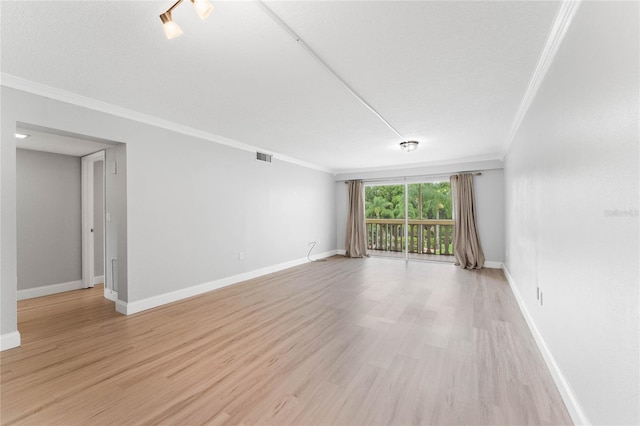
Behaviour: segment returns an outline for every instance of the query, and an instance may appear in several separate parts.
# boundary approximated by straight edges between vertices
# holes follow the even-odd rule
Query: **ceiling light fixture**
[[[417,141],[405,141],[400,143],[400,146],[403,151],[408,152],[416,150],[418,148],[419,142]]]
[[[18,139],[25,139],[29,137],[30,135],[27,134],[15,133],[15,138]]]
[[[164,13],[159,16],[163,24],[163,28],[166,36],[169,40],[175,38],[183,34],[183,32],[179,26],[173,20],[171,14],[174,8],[184,1],[183,0],[179,0],[174,4]],[[209,0],[191,0],[194,6],[194,9],[198,16],[203,20],[207,18],[211,13],[213,9],[213,6]]]

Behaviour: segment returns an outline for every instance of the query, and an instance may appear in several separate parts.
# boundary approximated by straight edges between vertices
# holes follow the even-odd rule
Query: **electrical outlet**
[[[244,251],[240,251],[238,257],[239,260],[241,261],[245,260],[246,256]]]

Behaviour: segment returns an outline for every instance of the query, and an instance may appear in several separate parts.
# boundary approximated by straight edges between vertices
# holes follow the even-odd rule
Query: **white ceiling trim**
[[[447,160],[427,162],[406,164],[401,166],[397,165],[378,167],[343,170],[339,171],[336,176],[344,176],[342,175],[356,176],[372,172],[401,171],[405,171],[413,169],[419,169],[436,167],[481,162],[490,162],[493,164],[501,164],[492,168],[503,168],[501,154],[494,154],[492,155],[485,155],[461,158],[454,160]]]
[[[520,104],[515,117],[502,154],[502,159],[504,159],[515,136],[532,102],[550,67],[562,41],[582,0],[564,0],[560,6],[556,15],[537,64],[529,82],[527,89]]]
[[[310,163],[265,149],[197,129],[150,115],[69,92],[9,74],[0,73],[0,85],[40,96],[120,117],[172,131],[182,134],[243,150],[253,152],[259,151],[272,154],[275,159],[298,165],[304,167],[334,174],[336,171],[314,164]]]

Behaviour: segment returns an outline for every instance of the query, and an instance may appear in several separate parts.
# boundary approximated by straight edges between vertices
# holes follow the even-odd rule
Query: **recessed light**
[[[18,139],[25,139],[31,136],[27,134],[15,133],[15,138]]]

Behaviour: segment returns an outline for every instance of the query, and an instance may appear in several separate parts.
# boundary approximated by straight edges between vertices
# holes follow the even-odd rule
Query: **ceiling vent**
[[[258,152],[257,153],[257,157],[256,155],[257,160],[270,163],[272,162],[272,156],[273,155],[264,153]]]

